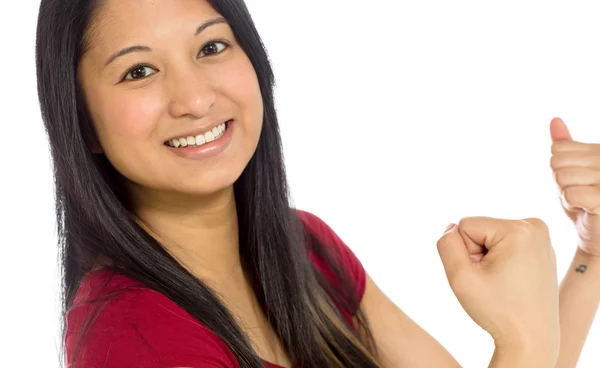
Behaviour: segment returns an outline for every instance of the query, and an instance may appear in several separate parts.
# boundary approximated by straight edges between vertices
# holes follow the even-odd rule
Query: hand
[[[579,142],[573,140],[564,122],[558,118],[554,118],[551,123],[550,127],[552,142],[552,154],[551,165],[555,178],[560,190],[561,203],[565,212],[574,223],[579,237],[579,247],[589,255],[600,257],[600,144],[587,144]]]
[[[551,349],[550,354],[558,353],[560,342],[560,331],[558,305],[558,288],[555,253],[551,246],[548,229],[542,221],[537,219],[517,220],[503,220],[481,217],[462,219],[457,225],[447,231],[436,244],[451,287],[462,306],[472,319],[493,337],[498,347],[530,348],[534,351]]]

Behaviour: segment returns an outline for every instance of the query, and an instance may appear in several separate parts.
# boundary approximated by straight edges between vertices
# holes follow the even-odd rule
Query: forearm
[[[556,368],[575,368],[600,303],[600,258],[591,256],[578,249],[573,261],[560,286],[559,298],[561,336],[561,343],[559,357]]]
[[[557,361],[558,349],[558,345],[549,343],[535,348],[527,349],[523,347],[509,348],[502,348],[497,346],[490,362],[489,368],[554,368]]]

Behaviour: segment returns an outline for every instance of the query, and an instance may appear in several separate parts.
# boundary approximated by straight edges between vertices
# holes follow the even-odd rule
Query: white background
[[[398,305],[445,346],[464,367],[486,367],[493,351],[493,341],[464,314],[448,285],[434,245],[447,224],[465,216],[480,215],[512,218],[541,217],[549,224],[562,280],[575,252],[575,231],[560,206],[549,166],[550,150],[548,127],[551,117],[562,116],[578,141],[600,142],[600,52],[600,13],[593,1],[450,1],[248,0],[248,4],[271,56],[278,81],[277,102],[290,180],[296,205],[320,216],[350,245],[377,283]],[[0,132],[4,140],[0,146],[0,225],[1,229],[0,290],[0,367],[57,367],[58,330],[56,237],[54,227],[52,177],[47,144],[37,102],[34,57],[35,26],[39,1],[0,1]],[[600,321],[592,329],[578,367],[598,367],[600,358]]]

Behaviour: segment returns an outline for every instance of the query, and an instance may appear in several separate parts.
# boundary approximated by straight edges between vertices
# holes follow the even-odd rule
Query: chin
[[[242,170],[217,170],[210,173],[210,175],[206,175],[206,173],[195,179],[192,177],[185,178],[190,183],[183,188],[179,187],[179,190],[185,194],[193,196],[201,196],[205,197],[209,196],[222,194],[224,191],[228,191],[232,189],[234,184],[241,175]]]

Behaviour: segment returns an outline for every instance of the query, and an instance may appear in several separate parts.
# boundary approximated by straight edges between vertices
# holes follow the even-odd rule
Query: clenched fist
[[[557,354],[560,343],[560,329],[558,307],[558,291],[555,253],[551,245],[548,229],[542,221],[537,219],[515,220],[504,220],[482,217],[474,217],[461,220],[459,224],[447,230],[436,244],[451,287],[462,306],[472,319],[493,337],[497,346],[526,346],[535,350],[548,349],[550,355]]]

